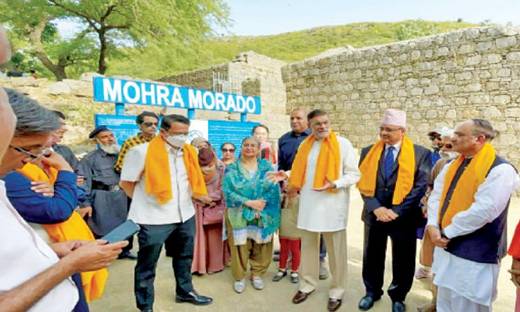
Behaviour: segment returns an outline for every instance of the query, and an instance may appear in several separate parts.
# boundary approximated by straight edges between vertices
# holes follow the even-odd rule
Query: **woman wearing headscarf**
[[[217,158],[210,147],[199,149],[198,159],[205,181],[208,194],[212,201],[209,203],[205,203],[195,200],[196,220],[196,230],[194,252],[192,266],[192,271],[200,274],[213,273],[222,271],[228,257],[226,253],[225,243],[222,238],[223,228],[223,219],[225,208],[225,204],[222,189],[222,180],[224,176],[224,167],[217,162]]]

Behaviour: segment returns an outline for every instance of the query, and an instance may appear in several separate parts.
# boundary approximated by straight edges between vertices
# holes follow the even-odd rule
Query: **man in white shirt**
[[[203,190],[196,190],[197,186],[196,182],[199,178],[203,179],[194,147],[186,143],[190,121],[186,117],[179,115],[167,115],[162,118],[160,135],[150,141],[134,147],[129,150],[125,158],[121,174],[121,187],[132,200],[128,218],[141,225],[141,229],[138,235],[139,247],[137,264],[135,270],[135,284],[134,288],[137,306],[142,311],[152,311],[154,300],[154,287],[155,269],[164,243],[171,257],[176,281],[176,302],[187,302],[197,305],[206,305],[212,302],[211,298],[197,294],[192,285],[191,270],[193,254],[195,229],[195,212],[192,200],[192,196],[204,201],[209,201],[204,183]]]
[[[328,311],[336,311],[341,306],[347,280],[347,268],[346,264],[347,254],[346,230],[348,211],[350,186],[356,183],[360,176],[357,166],[357,157],[351,143],[347,139],[340,136],[331,131],[329,116],[324,110],[314,110],[307,115],[312,134],[301,143],[293,163],[289,180],[288,196],[294,196],[295,192],[300,192],[299,210],[297,226],[302,230],[301,243],[301,279],[299,289],[293,298],[293,303],[298,304],[306,300],[309,295],[315,291],[319,277],[319,253],[320,233],[324,237],[329,255],[330,270],[332,279],[329,294]]]
[[[4,182],[0,181],[0,306],[3,311],[61,311],[68,312],[73,310],[78,300],[78,291],[70,277],[74,273],[99,269],[106,266],[115,259],[127,242],[105,245],[105,242],[96,242],[70,241],[62,243],[47,245],[22,218],[12,206],[6,196]],[[10,98],[14,99],[10,106],[5,91],[0,88],[0,131],[4,139],[0,141],[0,176],[43,156],[45,147],[53,132],[60,127],[60,123],[54,113],[42,107],[35,101],[14,90],[9,90]],[[15,109],[16,117],[11,107]]]
[[[453,142],[454,151],[460,152],[460,156],[445,166],[436,179],[428,203],[428,218],[427,229],[435,246],[433,263],[434,283],[438,286],[437,303],[437,312],[472,312],[491,311],[496,292],[500,261],[506,252],[506,241],[505,236],[507,220],[507,212],[511,196],[520,184],[520,180],[514,167],[496,153],[490,142],[498,134],[487,120],[473,119],[461,123],[456,127]]]

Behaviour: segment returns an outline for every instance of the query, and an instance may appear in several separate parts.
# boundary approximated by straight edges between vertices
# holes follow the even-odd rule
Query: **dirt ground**
[[[271,279],[275,272],[277,263],[273,262],[265,278],[265,289],[261,291],[256,290],[248,283],[245,292],[237,295],[232,288],[232,279],[229,267],[219,273],[209,275],[193,277],[194,286],[199,293],[213,297],[214,301],[212,305],[199,307],[188,304],[178,304],[174,302],[174,279],[169,259],[163,255],[158,264],[155,285],[155,300],[154,311],[160,312],[173,311],[213,311],[217,312],[266,311],[299,311],[303,312],[326,311],[329,280],[321,281],[317,290],[305,302],[298,305],[292,304],[291,299],[297,288],[295,284],[291,284],[288,277],[275,284]],[[349,287],[346,291],[343,306],[339,311],[358,311],[357,306],[358,301],[364,294],[364,288],[361,278],[363,232],[363,224],[360,219],[362,203],[357,190],[352,190],[352,199],[347,230],[348,240],[348,263]],[[103,298],[91,303],[91,311],[95,312],[116,311],[120,312],[131,311],[137,311],[133,291],[134,262],[127,260],[119,260],[110,267],[110,276]],[[498,284],[498,296],[493,307],[495,312],[508,312],[514,310],[515,294],[514,285],[510,282],[507,270],[511,264],[511,258],[507,257],[501,264],[501,271]],[[416,311],[416,307],[428,302],[431,297],[428,280],[414,280],[413,287],[406,299],[407,311]],[[520,216],[520,199],[514,198],[509,211],[508,236],[510,240]],[[386,295],[375,304],[371,311],[391,311],[391,301]],[[391,277],[391,257],[389,252],[387,258],[384,287],[388,287]]]

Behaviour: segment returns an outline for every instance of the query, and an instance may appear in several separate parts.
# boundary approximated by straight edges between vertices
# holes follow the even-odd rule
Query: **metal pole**
[[[187,110],[188,112],[188,119],[193,120],[191,119],[195,119],[196,113],[195,114],[195,109],[189,109]]]
[[[118,115],[124,115],[125,113],[125,104],[123,103],[115,103],[115,114]]]

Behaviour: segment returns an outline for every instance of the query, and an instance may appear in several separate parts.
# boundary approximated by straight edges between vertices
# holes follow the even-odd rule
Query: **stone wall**
[[[429,145],[426,134],[431,129],[441,126],[454,126],[457,122],[470,118],[487,118],[502,133],[495,143],[500,153],[520,166],[520,151],[517,147],[520,135],[520,34],[519,29],[488,27],[467,29],[415,40],[359,49],[345,48],[283,67],[283,79],[286,85],[287,99],[287,111],[294,107],[321,108],[332,112],[333,127],[350,139],[357,148],[370,144],[377,138],[380,117],[385,108],[397,108],[405,110],[408,116],[409,132],[412,139],[425,145]]]
[[[250,51],[242,53],[232,62],[205,69],[189,72],[161,79],[166,82],[191,87],[213,90],[213,79],[215,73],[219,73],[229,81],[233,82],[230,87],[230,92],[238,93],[248,95],[260,96],[262,103],[262,111],[260,115],[248,115],[248,120],[261,122],[269,127],[271,140],[274,141],[289,129],[289,119],[286,113],[286,94],[284,85],[282,80],[281,69],[286,63]],[[196,111],[196,118],[207,119],[218,119],[239,120],[239,114],[234,114],[205,111]]]

